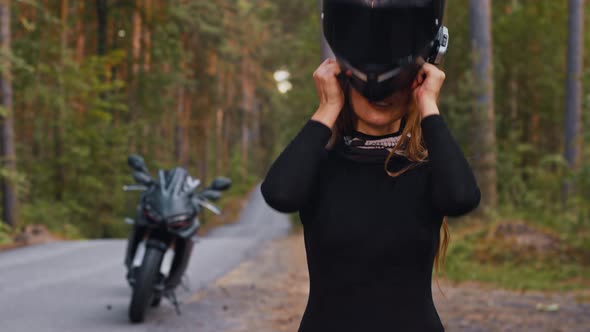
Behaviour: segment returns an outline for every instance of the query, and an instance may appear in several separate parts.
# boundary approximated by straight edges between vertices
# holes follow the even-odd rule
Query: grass
[[[494,225],[494,223],[485,224],[478,221],[468,221],[457,223],[450,222],[451,241],[448,248],[446,264],[444,270],[446,279],[458,282],[472,280],[488,283],[502,288],[522,291],[529,290],[560,291],[590,289],[590,267],[579,260],[564,260],[558,257],[548,257],[536,259],[523,259],[506,248],[486,247],[485,236]],[[575,235],[578,241],[567,241],[568,245],[573,246],[574,250],[585,250],[590,239],[586,237],[586,241],[580,241],[579,234],[575,234],[558,232],[564,241]],[[475,253],[482,250],[498,253],[506,251],[501,261],[495,260],[483,260]]]
[[[488,284],[494,287],[521,291],[532,290],[551,291],[590,290],[590,265],[574,260],[565,261],[557,257],[545,257],[541,259],[523,259],[515,255],[506,248],[498,247],[485,247],[492,245],[485,241],[485,237],[498,221],[509,219],[498,217],[497,221],[487,223],[473,218],[449,221],[451,238],[446,258],[446,263],[439,276],[455,282],[476,281]],[[560,224],[556,224],[552,218],[551,222],[537,222],[543,227],[535,226],[557,236],[575,250],[582,251],[590,257],[590,230],[584,227],[575,231]],[[488,251],[498,257],[502,257],[502,260],[484,261],[475,253],[479,251]],[[292,214],[291,218],[294,230],[302,227],[298,214]],[[590,295],[585,295],[590,300]]]

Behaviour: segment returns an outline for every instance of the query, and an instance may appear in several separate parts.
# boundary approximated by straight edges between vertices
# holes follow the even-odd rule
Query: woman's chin
[[[383,100],[376,102],[370,102],[354,89],[351,89],[351,100],[353,109],[359,119],[368,126],[378,128],[389,127],[398,120],[401,119],[407,110],[407,101],[410,95],[405,91],[400,91]]]
[[[403,115],[399,110],[391,109],[392,108],[387,109],[377,108],[371,106],[369,112],[363,112],[363,114],[356,114],[360,119],[367,124],[373,127],[381,127],[388,126],[400,119]]]

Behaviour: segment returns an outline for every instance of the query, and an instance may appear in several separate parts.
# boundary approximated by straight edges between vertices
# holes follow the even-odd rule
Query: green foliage
[[[123,61],[123,52],[114,51],[103,57],[91,56],[79,65],[71,60],[61,61],[60,66],[50,66],[40,63],[30,77],[25,74],[18,76],[14,83],[15,87],[30,92],[24,96],[24,102],[44,105],[44,109],[34,115],[33,121],[38,133],[34,134],[39,142],[47,141],[47,132],[43,132],[48,120],[52,123],[48,133],[54,138],[53,144],[62,144],[61,153],[30,152],[31,146],[19,146],[21,174],[26,174],[27,185],[23,205],[23,223],[43,223],[58,233],[74,237],[87,236],[97,237],[108,236],[113,222],[112,212],[121,206],[114,198],[120,197],[121,171],[125,161],[126,129],[114,127],[113,117],[126,112],[127,108],[122,94],[125,84],[117,79],[103,80],[105,67],[116,65]],[[54,181],[58,170],[64,174],[62,181]],[[84,114],[74,108],[76,104],[84,106]],[[51,151],[52,144],[42,144]],[[43,80],[33,78],[43,76]]]
[[[60,203],[41,201],[25,205],[22,209],[23,218],[27,224],[45,224],[51,232],[68,238],[75,239],[82,237],[80,230],[75,224],[78,223],[76,219],[77,215],[75,209]]]
[[[492,3],[495,105],[497,144],[497,172],[500,207],[497,217],[508,217],[515,216],[543,224],[554,220],[555,227],[559,227],[563,220],[576,220],[590,226],[587,200],[588,186],[586,162],[579,170],[569,170],[561,156],[563,149],[563,126],[565,98],[565,63],[567,32],[567,1],[535,1],[516,0]],[[446,22],[451,32],[451,49],[444,66],[447,78],[441,100],[441,111],[449,123],[455,136],[464,148],[468,157],[476,156],[478,151],[471,151],[475,145],[470,143],[471,131],[472,95],[478,88],[471,83],[470,73],[471,59],[469,34],[468,0],[448,2]],[[566,207],[562,202],[562,186],[565,179],[569,179],[576,184],[576,193]],[[587,73],[584,77],[584,95],[590,94],[589,82]],[[590,38],[585,37],[585,49],[590,49]],[[590,124],[587,112],[583,112],[585,125]],[[586,68],[590,63],[590,56],[585,55]],[[583,143],[585,157],[590,150]],[[590,137],[584,133],[583,141],[587,142]],[[585,103],[584,110],[589,108]]]
[[[565,104],[565,79],[567,28],[567,1],[537,1],[516,0],[492,2],[495,108],[497,144],[497,169],[499,207],[492,220],[523,220],[531,224],[556,232],[564,243],[586,253],[590,246],[590,206],[588,199],[590,192],[590,169],[587,162],[590,151],[588,144],[590,137],[587,130],[582,130],[583,162],[578,170],[570,170],[563,158],[563,124]],[[483,264],[474,259],[474,252],[491,226],[485,225],[475,230],[463,230],[461,225],[451,229],[451,234],[467,232],[467,236],[452,238],[448,254],[447,275],[454,280],[482,280],[517,289],[559,289],[583,287],[583,283],[563,281],[576,278],[589,280],[590,272],[584,265],[574,262],[537,262],[533,264],[523,264],[509,258],[507,248],[489,247],[484,249],[506,259],[500,264]],[[471,83],[471,43],[469,35],[468,0],[460,0],[447,3],[446,23],[451,31],[450,52],[443,66],[447,76],[441,99],[441,111],[469,159],[477,154],[470,139],[472,130],[471,117],[473,108],[472,97],[478,88]],[[575,192],[566,204],[562,199],[562,185],[566,179],[575,184]],[[583,128],[590,127],[589,104],[587,100],[583,107]],[[584,82],[583,95],[590,96],[590,79],[587,71],[582,77]],[[590,49],[590,34],[585,33],[585,50]],[[585,52],[585,68],[590,68],[590,56]],[[586,3],[586,11],[590,13],[590,5]],[[590,23],[590,16],[586,15],[586,24]]]
[[[486,235],[493,225],[483,224],[474,228],[472,224],[451,225],[451,234],[462,234],[459,238],[452,240],[449,246],[447,259],[445,267],[445,277],[455,281],[477,280],[494,284],[508,289],[523,290],[560,290],[582,289],[586,287],[584,280],[590,279],[590,269],[587,265],[575,260],[566,261],[555,257],[549,257],[549,259],[537,259],[525,261],[521,261],[517,255],[507,256],[505,248],[484,245]],[[504,255],[503,260],[496,262],[486,261],[482,262],[475,257],[478,250],[484,250],[490,255]],[[579,244],[563,239],[568,245],[582,249]],[[589,243],[588,236],[585,243]]]
[[[12,242],[12,238],[11,234],[12,232],[10,228],[0,220],[0,245],[7,244],[8,244]]]

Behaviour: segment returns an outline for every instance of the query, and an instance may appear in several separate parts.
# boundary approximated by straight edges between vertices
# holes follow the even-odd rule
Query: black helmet
[[[351,85],[370,101],[379,101],[389,96],[395,91],[409,86],[425,61],[439,64],[446,51],[448,43],[448,30],[442,24],[445,0],[324,0],[322,17],[324,34],[338,61],[343,68],[352,71]]]

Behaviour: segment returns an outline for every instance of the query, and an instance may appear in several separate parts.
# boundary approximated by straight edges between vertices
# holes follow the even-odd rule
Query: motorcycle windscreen
[[[372,64],[397,65],[402,58],[406,59],[410,56],[424,55],[430,43],[434,38],[440,24],[436,19],[435,10],[430,6],[423,7],[416,5],[420,3],[372,8],[344,1],[331,1],[324,4],[324,33],[336,55],[344,58],[353,65]]]

